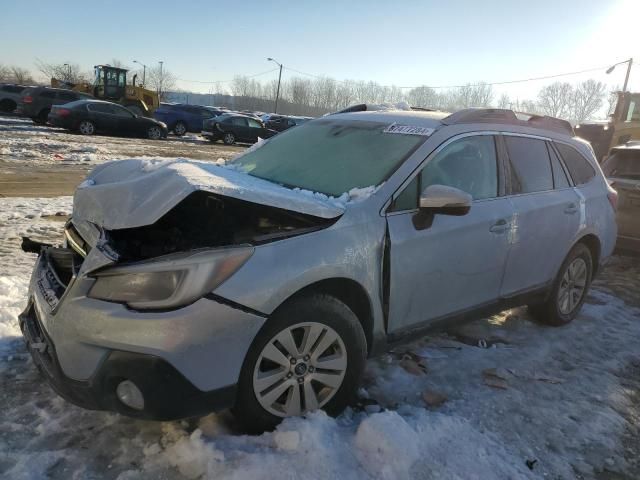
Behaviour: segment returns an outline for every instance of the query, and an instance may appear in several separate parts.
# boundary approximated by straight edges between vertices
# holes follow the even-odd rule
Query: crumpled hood
[[[159,161],[155,160],[131,159],[108,162],[95,168],[74,193],[74,220],[85,220],[109,230],[137,227],[153,224],[191,193],[200,190],[251,202],[324,218],[336,218],[344,213],[344,205],[320,195],[309,195],[227,168],[210,163],[181,159]]]

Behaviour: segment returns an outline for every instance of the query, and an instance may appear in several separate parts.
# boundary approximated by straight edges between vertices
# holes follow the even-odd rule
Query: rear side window
[[[559,189],[566,188],[570,186],[569,182],[558,157],[551,145],[547,144],[548,149],[551,159],[554,183],[554,188]]]
[[[63,100],[69,100],[69,101],[73,100],[77,100],[79,97],[78,95],[70,92],[59,92],[57,97]]]
[[[511,194],[530,193],[551,190],[553,189],[553,179],[550,160],[547,148],[545,141],[532,138],[512,136],[504,136],[510,161],[511,171]]]
[[[97,103],[93,104],[88,104],[88,109],[93,112],[104,113],[110,114],[111,112],[110,105],[108,104]]]
[[[574,148],[564,144],[556,143],[556,146],[573,180],[575,185],[581,185],[590,181],[595,175],[595,170],[588,160],[583,156]]]
[[[247,124],[247,122],[245,118],[239,117],[235,117],[233,118],[232,119],[232,125],[237,126],[246,126]]]

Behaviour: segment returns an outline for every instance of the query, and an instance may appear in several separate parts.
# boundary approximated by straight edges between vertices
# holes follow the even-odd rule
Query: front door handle
[[[503,233],[507,230],[508,226],[508,222],[504,219],[499,219],[489,230],[494,233]]]
[[[578,208],[576,204],[575,203],[571,203],[569,204],[568,204],[564,211],[565,214],[575,214],[578,210]]]

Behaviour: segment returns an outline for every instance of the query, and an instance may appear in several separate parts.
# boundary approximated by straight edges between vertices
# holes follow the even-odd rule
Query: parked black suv
[[[60,105],[83,99],[92,99],[92,96],[84,93],[75,92],[70,90],[45,87],[26,88],[23,92],[21,100],[18,106],[18,112],[32,119],[35,123],[42,124],[46,123],[49,114],[53,105]]]
[[[273,136],[279,132],[266,128],[261,120],[241,114],[224,114],[204,121],[201,134],[213,142],[221,139],[226,145],[231,145],[237,142],[254,143],[260,138],[266,139]]]

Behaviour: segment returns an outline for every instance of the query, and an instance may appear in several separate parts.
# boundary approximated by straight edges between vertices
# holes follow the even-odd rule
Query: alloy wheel
[[[234,143],[235,142],[235,138],[233,134],[228,133],[223,136],[224,143],[229,144],[229,145]]]
[[[341,386],[347,369],[347,352],[343,341],[335,330],[328,326],[317,322],[305,322],[288,327],[277,334],[265,345],[255,365],[253,377],[253,389],[256,397],[261,406],[270,413],[279,417],[296,416],[306,412],[321,408],[334,396]]]
[[[92,122],[88,121],[82,121],[79,126],[79,130],[82,134],[87,135],[91,135],[95,132],[95,128]]]
[[[156,140],[161,138],[162,134],[162,133],[159,127],[150,127],[148,133],[148,137],[151,139]]]
[[[186,132],[186,127],[182,122],[178,122],[175,126],[173,130],[175,135],[181,136],[185,134]]]
[[[585,293],[587,284],[587,264],[583,258],[578,257],[573,260],[566,269],[559,286],[558,297],[558,308],[562,314],[567,315],[574,311],[581,301]]]

